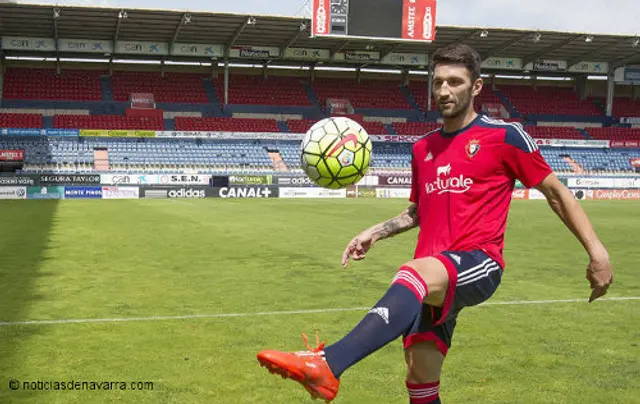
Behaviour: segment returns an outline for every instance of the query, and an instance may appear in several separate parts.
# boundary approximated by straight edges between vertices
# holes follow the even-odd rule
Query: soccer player
[[[411,404],[439,403],[439,380],[443,362],[451,343],[457,315],[464,307],[477,305],[488,299],[499,286],[505,263],[503,257],[504,235],[514,183],[517,178],[528,188],[534,187],[543,193],[552,209],[584,247],[590,260],[585,273],[591,288],[590,302],[604,295],[613,279],[612,268],[607,251],[596,235],[585,213],[570,191],[559,181],[543,158],[536,144],[520,125],[493,120],[474,111],[473,100],[482,91],[483,81],[480,76],[481,57],[471,47],[461,44],[439,49],[433,56],[433,94],[444,121],[443,127],[428,134],[413,144],[411,205],[398,216],[370,228],[353,238],[344,251],[342,263],[346,268],[348,259],[361,260],[376,242],[417,227],[419,232],[414,258],[400,267],[386,293],[352,331],[339,341],[325,348],[323,344],[312,350],[303,334],[308,350],[290,353],[271,350],[259,352],[258,361],[272,372],[300,382],[313,397],[332,401],[337,395],[342,374],[357,362],[402,335],[407,369],[406,385]]]

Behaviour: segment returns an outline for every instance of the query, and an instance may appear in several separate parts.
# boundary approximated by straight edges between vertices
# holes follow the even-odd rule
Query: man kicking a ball
[[[414,258],[400,267],[386,293],[352,331],[339,341],[325,348],[323,344],[314,349],[291,353],[267,350],[257,354],[258,361],[272,372],[300,382],[313,397],[331,401],[337,396],[341,375],[358,361],[403,335],[407,373],[406,385],[411,404],[440,403],[439,382],[442,364],[450,346],[457,316],[462,308],[482,303],[494,293],[500,283],[505,263],[503,258],[504,236],[514,183],[517,178],[528,188],[535,187],[544,194],[554,212],[583,245],[590,259],[586,275],[592,290],[589,302],[605,294],[613,278],[608,252],[597,237],[585,213],[570,191],[559,181],[545,161],[533,140],[520,125],[493,120],[474,111],[473,100],[482,91],[483,81],[480,77],[481,60],[477,52],[464,44],[439,49],[433,56],[433,92],[444,122],[443,127],[427,134],[413,145],[411,205],[398,216],[364,231],[348,244],[341,260],[345,268],[349,257],[360,261],[375,242],[416,227],[420,228]]]

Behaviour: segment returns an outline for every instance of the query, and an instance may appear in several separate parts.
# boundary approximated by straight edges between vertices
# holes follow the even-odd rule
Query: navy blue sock
[[[325,358],[333,374],[338,378],[350,367],[365,357],[376,351],[403,334],[413,323],[420,310],[422,303],[428,292],[427,286],[419,274],[410,267],[402,266],[396,275],[391,286],[386,293],[353,330],[342,339],[324,349]]]

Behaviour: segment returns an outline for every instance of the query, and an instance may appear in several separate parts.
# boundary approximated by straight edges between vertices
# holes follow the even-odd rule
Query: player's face
[[[449,119],[458,117],[468,112],[469,108],[473,108],[473,100],[480,92],[482,88],[482,79],[480,78],[473,82],[471,80],[471,75],[467,68],[463,65],[451,64],[452,65],[440,64],[435,67],[433,83],[433,91],[437,105],[442,116]]]

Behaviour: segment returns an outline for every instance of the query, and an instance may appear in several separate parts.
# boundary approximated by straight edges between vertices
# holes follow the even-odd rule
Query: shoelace
[[[306,334],[302,332],[302,336],[308,351],[315,353],[317,353],[323,350],[325,346],[325,342],[320,343],[319,337],[318,330],[316,330],[316,348],[312,349],[309,344],[308,338]]]

